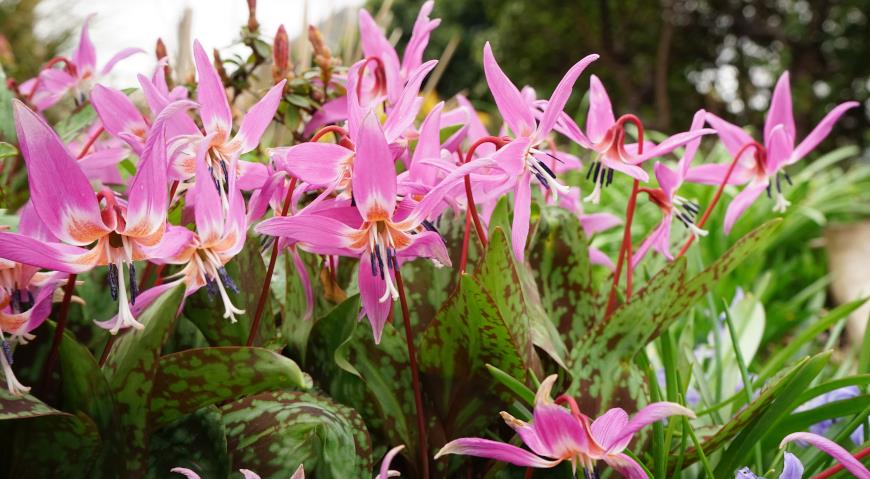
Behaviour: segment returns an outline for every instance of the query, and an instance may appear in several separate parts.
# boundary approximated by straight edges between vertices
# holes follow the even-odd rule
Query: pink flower
[[[336,206],[327,208],[312,208],[289,217],[272,217],[254,228],[259,233],[282,237],[298,243],[299,248],[318,254],[346,256],[359,259],[359,287],[363,308],[373,328],[375,340],[379,341],[384,324],[389,314],[392,302],[398,295],[392,271],[400,267],[402,261],[420,257],[430,258],[443,266],[451,263],[440,234],[425,229],[424,221],[446,192],[460,180],[467,169],[460,168],[446,178],[419,202],[406,198],[399,204],[396,199],[397,182],[393,157],[385,133],[372,111],[363,117],[361,124],[350,129],[357,139],[351,182],[355,207],[332,202]]]
[[[598,460],[602,460],[622,475],[629,478],[648,478],[644,469],[629,456],[623,453],[635,434],[645,426],[673,415],[695,417],[693,412],[675,403],[660,402],[647,405],[630,420],[627,413],[619,408],[611,409],[590,424],[589,418],[578,411],[572,400],[572,412],[554,403],[551,397],[551,390],[558,376],[552,374],[542,382],[536,395],[532,421],[528,423],[515,418],[505,412],[500,413],[505,421],[520,437],[531,452],[510,444],[479,438],[462,438],[449,442],[435,455],[436,459],[446,454],[460,454],[492,459],[523,467],[552,468],[564,461],[569,461],[576,472],[577,465],[591,472]]]
[[[114,322],[99,324],[115,333],[122,327],[143,327],[134,319],[129,307],[135,301],[137,292],[133,262],[146,259],[145,248],[156,246],[163,237],[168,202],[166,173],[165,138],[162,126],[163,117],[158,117],[151,135],[146,143],[137,173],[131,180],[126,198],[121,198],[112,190],[105,188],[95,195],[85,174],[54,131],[38,115],[16,100],[14,108],[21,151],[27,166],[32,205],[37,215],[56,241],[41,241],[17,233],[0,233],[0,258],[61,272],[80,273],[102,265],[108,266],[112,293],[119,300],[119,314]],[[170,117],[180,109],[191,107],[187,102],[178,102],[167,107],[163,114]],[[130,297],[126,290],[125,271],[129,266]]]
[[[870,471],[846,450],[835,442],[822,436],[807,432],[798,432],[787,435],[781,442],[780,448],[784,447],[787,443],[795,441],[801,441],[809,444],[826,453],[836,460],[849,472],[859,479],[870,479]],[[801,476],[796,476],[797,479]]]
[[[829,112],[807,137],[796,146],[796,130],[794,121],[788,72],[784,72],[777,82],[765,123],[762,149],[755,149],[753,156],[744,156],[739,159],[735,169],[729,180],[729,184],[748,184],[741,193],[736,196],[727,209],[724,228],[728,234],[739,217],[766,189],[770,196],[773,179],[776,187],[776,201],[773,211],[784,212],[790,204],[782,194],[781,180],[791,181],[785,170],[786,166],[796,163],[814,149],[830,132],[834,124],[846,111],[860,104],[853,101],[842,103]],[[722,119],[709,112],[706,116],[707,122],[715,129],[728,152],[735,158],[743,147],[754,142],[753,138],[741,128]],[[730,164],[701,165],[687,173],[687,181],[716,184],[722,183],[727,175]]]
[[[63,69],[47,68],[40,72],[37,77],[22,83],[20,91],[30,97],[30,102],[40,111],[49,108],[58,102],[67,92],[72,91],[78,104],[84,102],[92,87],[99,77],[108,74],[118,62],[132,55],[144,51],[137,48],[126,48],[116,54],[98,71],[96,65],[97,61],[95,48],[89,37],[88,24],[94,15],[90,15],[86,20],[82,28],[79,44],[71,59],[60,58],[55,63],[62,61],[65,65]]]
[[[670,240],[671,226],[674,219],[678,220],[695,236],[704,236],[708,233],[696,226],[695,220],[699,212],[699,205],[678,195],[678,190],[685,180],[688,170],[700,144],[701,138],[697,137],[688,143],[675,171],[662,163],[656,162],[654,169],[659,189],[642,188],[638,190],[647,194],[651,202],[660,208],[663,215],[661,223],[644,241],[637,250],[632,260],[635,267],[649,250],[653,249],[664,256],[669,260],[673,260],[673,256],[670,252]],[[701,110],[695,113],[689,134],[701,130],[705,121],[705,112]]]
[[[503,120],[514,136],[508,144],[492,155],[495,164],[501,171],[503,175],[493,175],[491,182],[504,185],[489,192],[494,196],[499,196],[512,188],[514,193],[514,214],[512,226],[512,244],[515,255],[519,261],[523,261],[525,245],[528,234],[531,202],[531,182],[533,177],[556,192],[566,193],[569,188],[558,181],[555,174],[542,159],[547,155],[536,147],[546,140],[553,129],[570,95],[575,81],[589,64],[597,59],[598,55],[589,55],[573,65],[554,90],[540,121],[536,120],[533,107],[504,73],[496,61],[488,41],[483,52],[484,70],[489,87]]]

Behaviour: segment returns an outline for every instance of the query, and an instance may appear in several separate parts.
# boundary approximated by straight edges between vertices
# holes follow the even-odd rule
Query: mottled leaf
[[[228,448],[233,469],[246,468],[256,471],[264,479],[287,479],[300,464],[304,464],[306,473],[319,478],[370,478],[372,474],[371,442],[363,420],[354,410],[317,394],[297,392],[268,392],[245,398],[221,407],[227,434]]]
[[[18,422],[14,439],[7,443],[9,447],[13,447],[12,462],[7,477],[19,479],[60,477],[73,479],[84,478],[90,479],[94,477],[92,470],[99,454],[101,442],[96,424],[86,415],[80,413],[76,415],[66,414],[36,417]]]
[[[152,394],[150,423],[152,428],[161,427],[207,405],[219,403],[271,389],[308,388],[308,380],[296,364],[290,359],[264,348],[232,347],[214,347],[187,350],[167,355],[160,358]]]
[[[195,471],[203,478],[226,478],[230,476],[230,463],[228,454],[226,433],[222,414],[216,406],[208,406],[181,418],[153,434],[150,443],[149,465],[146,477],[155,479],[169,477],[169,470],[175,467],[184,467]]]
[[[141,330],[128,330],[116,340],[104,367],[104,372],[117,402],[123,434],[122,444],[123,448],[125,475],[129,477],[141,477],[146,471],[146,456],[148,448],[148,417],[150,409],[149,405],[161,349],[169,335],[184,293],[184,286],[180,284],[161,295],[140,315],[139,320],[145,327]]]

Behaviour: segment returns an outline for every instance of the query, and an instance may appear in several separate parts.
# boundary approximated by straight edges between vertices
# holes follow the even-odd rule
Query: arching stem
[[[40,391],[44,394],[47,390],[51,375],[59,354],[59,350],[68,318],[69,309],[73,292],[75,288],[76,274],[70,274],[64,289],[64,294],[60,308],[57,322],[49,353],[43,368],[40,386]]]
[[[261,319],[269,292],[272,277],[279,252],[280,237],[275,239],[270,259],[264,279],[263,286],[261,292],[252,322],[247,341],[247,346],[252,346],[256,337]],[[297,182],[297,177],[291,177],[291,179],[284,201],[281,213],[281,216],[287,216],[292,200],[292,196]]]

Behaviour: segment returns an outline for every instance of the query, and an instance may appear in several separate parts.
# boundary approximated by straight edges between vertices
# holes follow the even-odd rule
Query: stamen
[[[0,363],[2,363],[3,372],[6,379],[8,391],[14,396],[21,396],[29,392],[30,388],[25,386],[18,381],[5,354],[0,355]]]
[[[787,171],[784,171],[782,172],[789,186],[793,186],[793,183]]]
[[[117,266],[113,263],[109,265],[108,278],[110,289],[110,293],[113,300],[117,301],[118,299],[119,288],[118,281],[118,274],[119,272]]]
[[[778,172],[776,175],[775,182],[776,180],[776,189],[778,194],[780,194],[782,193],[781,182],[781,176]]]
[[[597,184],[599,183],[599,175],[601,171],[601,162],[596,162],[595,169],[593,177],[593,181]]]
[[[384,280],[385,276],[384,275],[384,265],[380,250],[380,246],[379,244],[375,244],[375,253],[380,271],[380,276],[381,280]]]
[[[3,353],[9,365],[13,365],[13,356],[11,346],[7,340],[0,331],[0,337],[2,337],[2,347]]]
[[[600,201],[601,186],[600,183],[596,182],[592,193],[584,198],[584,201],[591,202],[594,204],[598,204]]]
[[[592,163],[591,163],[589,167],[585,176],[585,180],[589,180],[593,171],[595,167],[598,162],[597,161]]]
[[[221,167],[224,179],[224,190],[225,194],[229,194],[229,176],[227,168],[225,162],[221,160],[221,161],[218,162]]]
[[[216,178],[214,174],[214,170],[213,166],[209,166],[209,172],[211,177],[213,181],[213,183],[217,191],[221,193],[222,189],[217,178]]]
[[[240,292],[237,286],[229,275],[224,266],[219,267],[217,270],[220,278],[224,285],[228,288],[233,292],[237,294]]]
[[[556,177],[555,173],[543,162],[538,161],[538,166],[544,170],[551,178],[555,179]]]
[[[607,179],[606,186],[610,186],[613,180],[614,174],[614,170],[611,168],[607,170]]]
[[[549,190],[550,186],[547,179],[541,173],[537,171],[533,171],[533,173],[538,180],[541,184],[543,186],[547,189]]]
[[[426,230],[437,233],[440,237],[440,234],[436,227],[429,221],[428,220],[424,220],[421,224]]]
[[[372,251],[370,252],[370,256],[371,270],[372,276],[377,276],[378,274],[378,270],[374,252]]]
[[[136,276],[136,272],[134,263],[130,262],[129,265],[130,294],[130,304],[135,306],[135,301],[138,294],[138,286]]]
[[[16,314],[23,312],[20,302],[19,290],[15,289],[11,293],[11,304],[12,312]]]
[[[209,276],[206,276],[206,288],[209,295],[210,299],[214,300],[214,297],[218,295],[217,285],[215,279]]]
[[[771,185],[768,181],[768,184],[766,188],[767,197],[770,199],[772,199],[771,189]]]

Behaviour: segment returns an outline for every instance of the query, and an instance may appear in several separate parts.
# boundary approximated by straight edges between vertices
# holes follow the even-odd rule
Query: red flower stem
[[[463,240],[461,252],[460,264],[459,268],[460,272],[460,275],[464,274],[466,270],[468,253],[471,225],[471,216],[470,209],[466,209],[465,224]]]
[[[345,129],[340,127],[336,125],[329,125],[324,127],[317,131],[309,141],[311,142],[315,142],[319,141],[322,137],[329,133],[333,133],[340,138],[345,137],[349,134]]]
[[[836,464],[813,477],[813,479],[827,479],[833,476],[840,471],[844,469],[844,466],[841,464]],[[854,454],[853,457],[859,461],[870,454],[870,445],[862,450]]]
[[[410,319],[409,311],[402,278],[399,267],[396,267],[394,271],[403,316],[405,333],[412,378],[419,440],[419,449],[422,472],[422,479],[429,479],[429,473],[427,435],[425,413],[423,408],[422,391],[418,367],[416,359],[416,351],[413,340],[413,334]]]
[[[64,296],[60,307],[58,319],[47,359],[42,372],[40,391],[43,393],[47,392],[47,388],[49,383],[54,366],[58,358],[60,345],[67,322],[69,309],[73,292],[75,288],[76,274],[70,274],[64,289]]]
[[[112,347],[118,335],[109,335],[109,336],[105,345],[98,364],[102,368],[105,364],[107,360]]]
[[[623,239],[620,250],[607,303],[605,318],[609,318],[616,308],[616,294],[624,263],[626,271],[626,288],[625,301],[629,302],[632,292],[633,271],[631,231],[639,188],[639,182],[636,178],[633,183],[632,192],[627,207]],[[644,129],[642,124],[636,116],[629,114],[620,117],[616,122],[620,129],[625,122],[633,122],[637,129],[637,154],[641,155],[643,151],[644,137]],[[624,130],[622,139],[624,143]]]
[[[104,128],[101,126],[95,131],[93,135],[90,136],[85,144],[82,148],[76,159],[81,160],[89,151],[100,135],[104,132]]]
[[[268,295],[272,277],[279,252],[279,248],[280,238],[276,237],[273,247],[270,259],[264,279],[263,285],[247,341],[247,346],[252,346],[256,337],[260,322]],[[297,177],[292,177],[284,200],[281,216],[286,216],[289,210],[293,192],[297,182]]]
[[[716,191],[713,198],[697,224],[698,228],[703,228],[712,212],[720,199],[725,188],[735,168],[743,154],[750,148],[755,148],[757,154],[764,151],[764,147],[755,141],[753,141],[743,145],[733,159],[725,176]],[[686,242],[677,255],[678,258],[683,256],[687,251],[694,241],[695,235],[690,235]]]
[[[163,283],[163,278],[162,274],[166,266],[166,264],[161,264],[157,267],[155,275],[156,273],[155,281],[153,286],[158,286]]]

